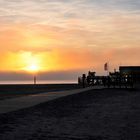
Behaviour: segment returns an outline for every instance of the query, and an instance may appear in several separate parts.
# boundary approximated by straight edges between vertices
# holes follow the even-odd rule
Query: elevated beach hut
[[[131,76],[132,74],[135,82],[140,83],[140,66],[121,66],[119,67],[120,73],[127,75],[126,76],[131,74]]]

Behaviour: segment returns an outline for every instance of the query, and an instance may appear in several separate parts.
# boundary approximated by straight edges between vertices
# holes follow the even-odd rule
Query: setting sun
[[[135,0],[115,0],[111,1],[101,0],[81,0],[69,1],[65,0],[61,1],[57,0],[53,1],[43,0],[41,2],[36,0],[20,1],[8,1],[0,0],[1,7],[0,12],[1,16],[0,21],[0,80],[14,79],[18,79],[18,76],[13,76],[14,74],[19,73],[24,77],[25,75],[37,73],[40,75],[45,73],[48,77],[42,76],[42,79],[48,79],[49,75],[53,79],[62,79],[62,75],[65,71],[71,73],[66,75],[63,79],[72,79],[70,78],[76,79],[79,74],[89,70],[97,71],[99,75],[105,74],[103,67],[105,62],[110,62],[110,71],[118,70],[120,65],[129,65],[131,66],[140,65],[140,54],[139,56],[140,48],[140,25],[139,2]],[[6,72],[5,76],[2,75]],[[136,1],[132,3],[131,1]]]
[[[27,66],[25,69],[30,72],[37,72],[39,70],[39,66],[35,64],[30,64],[32,65]]]
[[[40,65],[43,63],[42,58],[39,54],[34,54],[30,52],[21,52],[19,56],[20,56],[20,60],[22,60],[21,67],[22,67],[21,70],[24,70],[28,72],[39,72],[37,71],[41,70],[42,66]]]

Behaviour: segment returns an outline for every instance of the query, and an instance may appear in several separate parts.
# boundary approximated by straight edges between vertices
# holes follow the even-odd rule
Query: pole
[[[34,86],[36,83],[36,75],[34,75]]]

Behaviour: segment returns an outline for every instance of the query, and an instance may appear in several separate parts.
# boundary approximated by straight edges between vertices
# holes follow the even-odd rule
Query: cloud
[[[52,65],[57,66],[58,70],[71,69],[71,70],[78,69],[87,70],[92,68],[101,72],[103,72],[102,67],[104,62],[111,60],[112,63],[114,63],[114,67],[118,65],[119,61],[124,60],[124,62],[132,64],[140,64],[136,60],[138,61],[139,55],[137,52],[139,51],[140,29],[140,17],[139,12],[140,2],[135,0],[0,0],[0,52],[1,56],[2,64],[10,62],[11,68],[18,67],[16,63],[10,61],[11,55],[9,57],[9,53],[12,54],[12,59],[18,59],[18,55],[22,52],[29,52],[35,55],[39,55],[41,59],[46,60],[45,68],[48,63],[52,69]],[[5,67],[8,69],[8,63]],[[129,59],[125,60],[126,56]]]
[[[6,23],[18,23],[35,24],[39,24],[52,25],[60,27],[69,27],[70,24],[76,27],[77,28],[84,28],[92,30],[95,24],[101,23],[106,23],[108,19],[113,17],[114,15],[118,13],[119,15],[126,14],[134,14],[139,15],[139,12],[140,2],[135,0],[107,0],[109,1],[103,0],[73,0],[75,1],[69,0],[20,0],[8,1],[0,0],[0,5],[2,5],[0,8],[1,21],[2,21]],[[78,21],[72,23],[71,21]]]
[[[81,74],[85,71],[83,70],[84,71],[80,70],[77,70],[73,71],[64,71],[50,72],[38,73],[37,77],[37,81],[45,80],[49,81],[54,80],[52,81],[60,80],[73,81],[77,82],[78,76],[83,75]],[[0,72],[0,77],[1,77],[0,81],[25,81],[29,80],[32,81],[33,79],[32,75],[28,73],[24,72]]]

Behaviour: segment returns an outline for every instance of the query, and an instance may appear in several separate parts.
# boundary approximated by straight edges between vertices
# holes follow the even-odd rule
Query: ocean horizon
[[[36,84],[72,84],[70,83],[74,84],[79,83],[75,80],[37,80]],[[26,80],[22,81],[17,80],[9,81],[11,80],[7,81],[0,81],[0,85],[10,84],[10,85],[14,84],[12,85],[17,84],[34,84],[34,81],[32,80],[28,80],[24,81]]]

